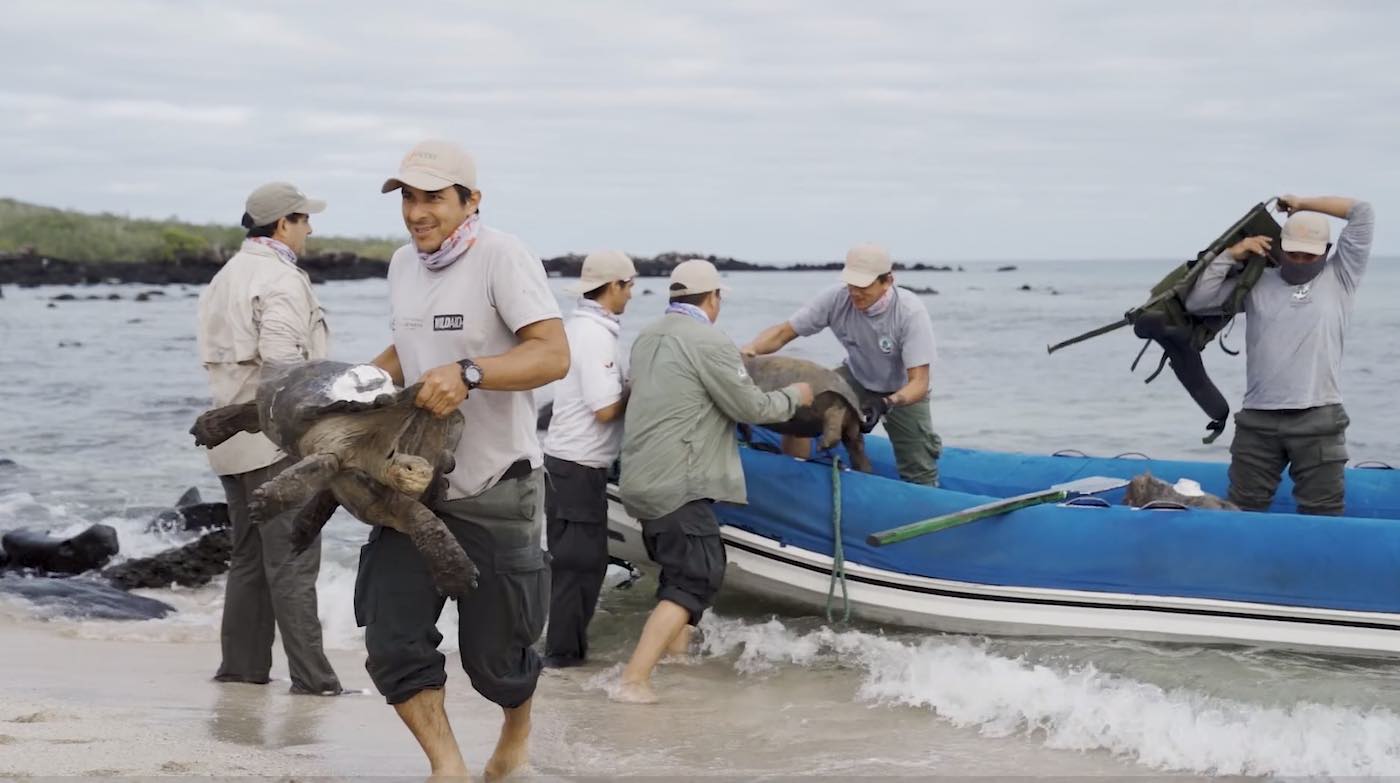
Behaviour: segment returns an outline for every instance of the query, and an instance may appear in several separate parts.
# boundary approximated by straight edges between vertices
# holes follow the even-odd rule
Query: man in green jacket
[[[650,615],[613,699],[646,704],[657,700],[649,680],[654,666],[667,651],[685,650],[692,630],[722,584],[726,562],[718,521],[710,505],[715,502],[746,503],[746,490],[735,431],[737,422],[774,423],[789,420],[800,407],[812,403],[812,387],[802,382],[771,392],[762,392],[746,373],[737,345],[713,325],[719,314],[723,289],[716,268],[707,261],[695,259],[678,264],[670,276],[670,303],[664,316],[641,331],[630,350],[633,386],[624,421],[620,494],[628,513],[641,522],[648,555],[661,566],[657,606]]]

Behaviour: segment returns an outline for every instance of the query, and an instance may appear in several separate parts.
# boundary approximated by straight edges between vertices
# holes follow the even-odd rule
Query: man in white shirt
[[[565,376],[570,356],[559,310],[541,261],[520,239],[481,224],[475,162],[451,141],[425,141],[412,148],[382,192],[400,191],[403,218],[412,241],[393,254],[388,275],[393,344],[373,361],[401,384],[422,384],[416,404],[440,417],[460,409],[466,422],[444,499],[433,507],[479,570],[478,586],[458,601],[460,659],[474,689],[504,710],[504,720],[497,746],[484,771],[487,780],[502,779],[527,762],[531,703],[542,664],[532,647],[544,627],[549,576],[542,549],[543,456],[538,439],[532,390]],[[428,575],[423,558],[406,534],[376,526],[361,551],[355,594],[357,622],[365,628],[368,673],[423,748],[434,776],[467,776],[467,770],[444,708],[445,665],[436,624],[445,602]]]
[[[214,408],[253,400],[264,363],[293,363],[326,357],[328,335],[324,315],[305,272],[296,265],[311,231],[309,215],[323,210],[326,202],[309,198],[292,184],[277,181],[258,188],[247,198],[242,223],[249,232],[239,252],[229,259],[201,293],[198,308],[198,347],[208,378]],[[225,593],[221,632],[222,661],[215,678],[223,682],[269,683],[274,626],[280,627],[293,693],[331,695],[341,693],[341,685],[323,651],[315,588],[321,554],[319,537],[301,556],[291,556],[290,529],[297,512],[293,510],[258,525],[250,522],[247,505],[253,491],[292,463],[263,433],[241,433],[207,452],[209,461],[224,486],[232,525],[232,553]]]
[[[572,289],[581,296],[576,310],[565,325],[571,356],[569,372],[556,386],[552,420],[542,446],[545,453],[547,538],[551,561],[551,596],[544,665],[561,668],[583,664],[587,653],[587,629],[594,612],[608,564],[607,515],[607,475],[621,450],[622,420],[628,394],[619,337],[621,315],[630,299],[636,270],[632,260],[618,250],[590,253],[583,262],[580,283]]]

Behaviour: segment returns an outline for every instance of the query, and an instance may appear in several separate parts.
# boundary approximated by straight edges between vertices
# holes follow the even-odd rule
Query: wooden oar
[[[1063,501],[1072,497],[1095,494],[1126,486],[1130,480],[1103,476],[1092,476],[1051,486],[1047,489],[990,502],[933,518],[917,521],[895,528],[870,534],[867,538],[867,544],[874,546],[882,546],[1032,506]]]

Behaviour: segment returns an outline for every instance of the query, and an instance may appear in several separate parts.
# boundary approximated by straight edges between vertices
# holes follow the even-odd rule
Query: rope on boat
[[[841,480],[840,457],[833,455],[832,463],[833,532],[833,562],[826,603],[826,618],[829,623],[834,623],[833,605],[836,587],[839,580],[844,611],[840,623],[849,623],[851,610],[846,576],[841,524]]]

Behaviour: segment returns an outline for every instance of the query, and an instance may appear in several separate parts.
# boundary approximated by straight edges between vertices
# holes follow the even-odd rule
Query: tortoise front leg
[[[307,549],[316,538],[339,506],[334,494],[327,488],[316,493],[305,505],[295,519],[291,527],[290,536],[293,557],[298,556]]]
[[[370,524],[385,526],[408,535],[425,560],[428,571],[441,594],[459,598],[477,586],[478,570],[443,521],[417,500],[381,484],[362,471],[354,470],[337,474],[332,487],[341,503],[358,518]]]
[[[873,466],[865,451],[863,438],[858,417],[852,412],[848,412],[842,431],[842,441],[845,446],[853,468],[863,473],[873,473]]]
[[[261,523],[288,509],[306,502],[311,495],[326,487],[330,480],[340,469],[340,460],[335,454],[321,453],[307,456],[254,490],[249,501],[249,514],[252,521]]]
[[[225,406],[205,412],[199,416],[189,432],[194,435],[196,444],[212,448],[220,445],[240,432],[256,433],[262,430],[255,401],[241,404]]]
[[[824,450],[831,448],[843,439],[844,431],[849,415],[849,408],[845,405],[832,403],[827,405],[822,418],[822,429],[820,441],[820,448]]]

